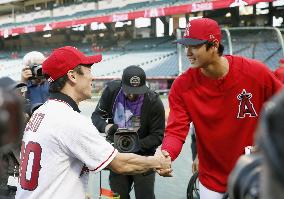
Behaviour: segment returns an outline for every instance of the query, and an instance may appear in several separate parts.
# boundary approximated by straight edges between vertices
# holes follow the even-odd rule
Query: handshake
[[[171,158],[168,152],[164,150],[157,149],[157,150],[154,156],[153,157],[157,159],[160,163],[161,167],[156,168],[155,170],[160,176],[167,177],[172,177],[172,171],[173,171],[171,167]]]

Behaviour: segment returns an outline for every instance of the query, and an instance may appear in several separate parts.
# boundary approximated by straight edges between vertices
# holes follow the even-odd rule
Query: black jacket
[[[163,104],[158,94],[153,91],[148,90],[150,91],[144,94],[144,99],[143,104],[141,108],[141,114],[140,118],[141,126],[138,131],[140,143],[141,151],[137,154],[146,155],[153,155],[157,147],[161,144],[164,132],[165,126],[165,112]],[[121,81],[110,81],[104,90],[95,110],[92,115],[92,121],[99,131],[99,132],[104,133],[106,125],[109,123],[113,123],[113,115],[112,111],[115,100],[121,87]],[[108,123],[106,121],[108,119]]]
[[[14,198],[16,193],[16,187],[9,187],[7,184],[9,176],[14,176],[18,177],[19,175],[20,155],[20,144],[7,144],[9,145],[2,146],[0,149],[0,160],[2,164],[2,167],[0,179],[0,198]]]

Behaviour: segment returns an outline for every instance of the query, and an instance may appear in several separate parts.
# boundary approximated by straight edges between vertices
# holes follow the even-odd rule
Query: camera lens
[[[122,142],[122,147],[127,148],[129,147],[130,143],[129,139],[124,139]]]
[[[123,135],[119,141],[119,145],[122,151],[123,151],[127,152],[132,150],[134,143],[134,139],[133,141],[132,137],[128,136],[125,135],[124,137]]]
[[[114,146],[119,152],[126,153],[134,153],[139,151],[140,150],[140,146],[139,139],[137,132],[135,131],[131,128],[127,129],[118,129],[116,133],[114,133]]]
[[[35,72],[36,76],[41,77],[43,76],[42,69],[43,68],[39,67],[35,69]]]
[[[42,66],[40,65],[34,65],[30,67],[30,69],[32,73],[32,77],[29,79],[33,79],[40,78],[40,79],[44,78],[44,76],[42,72]]]

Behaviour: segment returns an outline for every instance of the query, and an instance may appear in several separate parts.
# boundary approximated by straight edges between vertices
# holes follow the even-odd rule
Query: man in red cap
[[[280,64],[278,68],[274,71],[275,76],[283,83],[284,83],[284,58],[283,58],[279,60],[279,64]]]
[[[281,84],[263,63],[256,60],[230,55],[222,56],[224,47],[221,43],[221,31],[219,26],[216,21],[208,18],[200,18],[189,21],[183,38],[175,42],[186,46],[187,56],[192,66],[175,80],[171,88],[169,95],[169,100],[170,112],[162,145],[162,149],[165,156],[170,156],[172,161],[176,159],[180,152],[187,136],[190,122],[194,123],[197,139],[197,148],[199,164],[200,196],[201,199],[221,199],[227,187],[227,178],[240,155],[244,154],[244,148],[253,144],[253,136],[260,111],[264,102],[268,100],[275,92],[281,88]],[[160,171],[161,175],[168,176],[172,174]]]
[[[50,98],[34,112],[25,129],[22,143],[20,172],[19,183],[16,195],[16,198],[43,199],[62,199],[66,198],[79,199],[85,198],[87,180],[89,171],[98,172],[107,167],[118,173],[122,173],[133,174],[142,173],[151,169],[159,168],[170,169],[170,159],[159,156],[151,156],[145,157],[130,153],[120,153],[100,135],[98,131],[93,125],[90,119],[81,115],[78,106],[79,102],[91,97],[92,83],[91,66],[95,63],[100,62],[102,58],[101,55],[86,56],[74,47],[68,46],[53,50],[52,54],[43,62],[42,70],[49,78],[50,86],[49,84]]]

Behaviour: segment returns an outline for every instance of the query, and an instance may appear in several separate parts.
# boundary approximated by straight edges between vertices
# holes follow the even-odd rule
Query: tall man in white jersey
[[[43,199],[85,199],[85,189],[89,171],[97,172],[106,167],[118,173],[133,174],[142,173],[150,169],[163,168],[170,170],[170,162],[169,158],[161,158],[161,156],[151,156],[145,157],[133,154],[124,153],[120,153],[109,144],[104,138],[100,136],[97,130],[93,125],[91,120],[81,115],[78,106],[79,102],[92,97],[92,83],[91,66],[95,63],[101,61],[101,55],[90,56],[88,57],[73,47],[68,46],[53,50],[49,58],[43,64],[43,72],[49,76],[50,88],[50,99],[34,112],[25,129],[22,146],[21,153],[20,178],[16,198]]]

